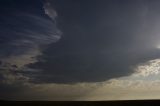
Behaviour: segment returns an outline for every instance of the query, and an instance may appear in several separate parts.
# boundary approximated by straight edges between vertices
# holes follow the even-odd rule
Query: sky
[[[85,100],[83,101],[116,100],[128,100],[151,99],[160,99],[160,18],[160,0],[136,0],[132,1],[128,0],[1,0],[0,3],[0,100],[32,100],[61,101],[65,100],[74,101]]]

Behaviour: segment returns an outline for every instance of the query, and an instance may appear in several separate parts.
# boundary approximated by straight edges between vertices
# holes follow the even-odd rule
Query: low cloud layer
[[[15,100],[51,100],[55,101],[68,100],[92,100],[121,100],[142,99],[159,99],[159,92],[158,94],[160,87],[160,80],[156,77],[160,76],[159,71],[160,73],[160,70],[156,70],[159,72],[155,74],[151,73],[147,74],[147,76],[142,75],[141,73],[145,73],[147,70],[154,71],[154,68],[159,67],[160,59],[155,59],[157,60],[151,60],[142,64],[139,64],[131,75],[118,78],[111,79],[103,82],[86,83],[66,84],[57,84],[53,83],[47,84],[39,84],[29,83],[25,80],[20,82],[21,81],[15,80],[16,81],[9,83],[3,82],[0,84],[4,86],[0,89],[11,88],[6,90],[5,92],[1,92],[1,97],[2,99]],[[145,68],[145,70],[139,70],[141,66]]]

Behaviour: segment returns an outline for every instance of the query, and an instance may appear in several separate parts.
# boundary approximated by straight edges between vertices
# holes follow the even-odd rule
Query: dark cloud
[[[2,61],[0,61],[0,67],[2,65]]]
[[[13,100],[97,100],[104,99],[109,100],[113,99],[132,98],[135,93],[135,99],[141,98],[142,94],[147,94],[149,87],[152,92],[157,94],[150,98],[158,97],[157,90],[159,89],[159,81],[157,78],[159,77],[160,49],[160,38],[159,34],[160,22],[160,1],[156,0],[136,0],[132,1],[126,0],[2,0],[0,2],[0,99]],[[126,91],[131,92],[126,95]],[[138,95],[136,94],[138,93],[142,91],[142,93]]]
[[[157,16],[158,11],[154,5],[160,2],[155,1],[149,6],[150,2],[141,0],[132,1],[122,0],[124,1],[114,0],[101,0],[103,1],[94,0],[90,1],[82,0],[77,1],[71,0],[48,0],[49,4],[53,6],[56,11],[58,15],[58,20],[57,22],[59,27],[63,33],[63,36],[60,41],[55,44],[50,45],[50,47],[42,54],[44,55],[40,57],[40,61],[34,64],[30,64],[29,67],[37,69],[44,70],[34,75],[35,81],[41,83],[51,82],[58,83],[65,83],[88,82],[92,82],[103,81],[112,78],[127,75],[132,73],[134,66],[140,63],[150,59],[159,58],[159,51],[154,47],[156,43],[152,39],[151,33],[155,31],[150,25],[156,22],[152,20]],[[149,9],[155,7],[156,13]]]
[[[38,5],[34,2],[29,7],[30,0],[23,2],[12,2],[8,11],[4,6],[2,10],[5,15],[0,17],[1,23],[0,40],[1,46],[0,55],[5,65],[9,61],[10,65],[5,66],[15,70],[20,66],[25,66],[20,69],[23,76],[28,77],[31,81],[39,83],[65,83],[88,82],[94,82],[108,80],[108,79],[127,75],[132,73],[134,66],[142,62],[152,59],[159,58],[159,49],[157,49],[158,43],[159,41],[158,30],[159,23],[157,23],[160,18],[158,4],[160,4],[158,1],[134,0],[136,1],[121,0],[123,1],[115,0],[100,0],[102,1],[94,0],[91,1],[81,0],[76,1],[72,0],[47,0]],[[27,4],[23,7],[24,3]],[[20,7],[23,10],[19,10]],[[63,34],[61,39],[61,33]]]

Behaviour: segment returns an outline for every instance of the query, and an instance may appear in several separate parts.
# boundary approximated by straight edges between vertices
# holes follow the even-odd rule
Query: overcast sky
[[[128,0],[1,0],[0,3],[0,99],[9,100],[110,100],[133,99],[159,99],[160,77],[160,0],[136,0],[132,1]]]

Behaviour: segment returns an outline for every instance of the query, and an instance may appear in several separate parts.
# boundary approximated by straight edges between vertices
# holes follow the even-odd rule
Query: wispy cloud
[[[44,9],[46,14],[53,20],[55,21],[55,18],[58,16],[57,13],[53,7],[50,3],[51,2],[46,2],[44,5]]]
[[[43,51],[42,45],[43,46],[53,43],[57,42],[61,37],[61,32],[57,29],[55,24],[51,21],[42,17],[43,18],[37,17],[39,16],[28,14],[30,15],[26,14],[21,16],[25,16],[29,23],[33,21],[32,25],[30,26],[26,23],[27,28],[26,28],[23,26],[18,26],[15,28],[20,27],[21,27],[20,29],[16,29],[12,35],[16,37],[9,42],[7,42],[3,44],[3,48],[6,48],[6,52],[4,49],[4,53],[8,54],[7,53],[9,52],[9,55],[7,57],[3,56],[2,58],[6,58],[8,59],[13,56],[15,58],[16,55],[18,59],[20,55],[33,55],[30,57],[35,57],[37,55],[41,53],[37,53],[38,51],[41,52]],[[21,24],[24,22],[20,19]],[[32,27],[36,27],[37,28],[32,28]],[[19,18],[21,18],[20,16]],[[13,28],[12,30],[14,30]],[[7,51],[8,49],[9,51]],[[36,54],[35,52],[36,50]],[[35,56],[33,56],[34,54]]]
[[[4,33],[0,32],[1,34],[0,38],[7,36],[5,40],[6,40],[0,47],[1,47],[0,56],[0,60],[2,63],[1,67],[0,65],[1,71],[0,76],[4,76],[1,78],[3,82],[10,83],[24,78],[26,81],[27,76],[23,75],[23,71],[32,70],[26,66],[30,64],[37,62],[37,57],[43,54],[43,50],[50,44],[55,43],[61,38],[61,31],[56,27],[56,23],[54,23],[55,19],[51,16],[52,19],[46,18],[46,16],[41,16],[36,14],[19,12],[19,14],[8,14],[6,17],[6,21],[1,25],[5,26],[2,28],[6,31],[2,32]],[[53,15],[54,13],[55,15],[54,10],[52,11],[53,8],[47,5],[47,7],[45,7],[45,11],[48,11],[48,16],[49,18],[53,11]]]

